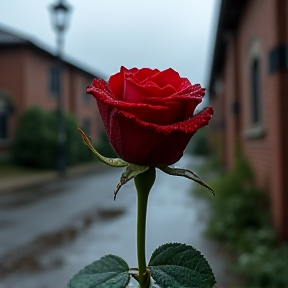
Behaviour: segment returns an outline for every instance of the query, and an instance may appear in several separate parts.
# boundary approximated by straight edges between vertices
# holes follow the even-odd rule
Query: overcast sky
[[[219,7],[219,0],[72,0],[65,0],[73,7],[69,28],[65,36],[65,44],[64,51],[66,56],[76,61],[83,67],[94,73],[98,71],[107,76],[116,73],[121,65],[128,67],[146,67],[157,68],[161,70],[171,67],[187,78],[193,83],[199,83],[203,86],[207,86],[212,51],[214,43]],[[54,51],[56,43],[55,33],[52,28],[48,7],[56,0],[0,0],[0,23],[2,27],[10,28],[45,47]]]

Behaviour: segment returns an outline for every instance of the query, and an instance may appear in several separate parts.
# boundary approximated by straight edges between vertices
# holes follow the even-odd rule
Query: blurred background
[[[171,67],[183,77],[206,88],[206,95],[198,110],[210,104],[214,109],[214,115],[210,125],[197,132],[178,166],[190,168],[208,182],[216,192],[216,197],[186,179],[176,179],[159,173],[150,202],[148,220],[147,257],[163,242],[185,242],[201,250],[214,270],[219,287],[241,288],[246,287],[288,287],[288,176],[288,118],[288,16],[288,0],[171,0],[103,1],[1,0],[0,5],[0,288],[64,287],[71,277],[86,265],[106,254],[112,253],[121,256],[132,266],[136,266],[135,229],[135,197],[132,184],[127,184],[113,203],[113,192],[123,171],[107,168],[98,162],[83,143],[77,129],[77,122],[89,136],[99,151],[106,156],[113,156],[113,151],[107,141],[95,101],[84,90],[95,77],[107,79],[119,70],[120,66],[157,68],[161,70]]]

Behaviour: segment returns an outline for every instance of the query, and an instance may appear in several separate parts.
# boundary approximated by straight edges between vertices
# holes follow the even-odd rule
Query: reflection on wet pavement
[[[111,220],[122,215],[125,211],[122,209],[102,209],[98,210],[94,209],[93,210],[75,220],[72,227],[72,225],[65,227],[58,231],[41,235],[33,241],[22,247],[17,248],[11,252],[1,256],[0,267],[0,278],[16,272],[19,273],[34,273],[42,270],[56,268],[63,264],[62,258],[54,259],[49,262],[42,260],[44,254],[49,252],[53,249],[58,248],[71,242],[81,233],[82,233],[96,221],[104,221]]]

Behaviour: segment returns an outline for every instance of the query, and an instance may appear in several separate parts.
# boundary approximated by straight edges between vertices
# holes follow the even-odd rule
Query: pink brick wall
[[[23,93],[25,85],[25,82],[23,77],[24,73],[24,58],[25,51],[10,50],[12,51],[1,50],[0,57],[1,68],[0,77],[0,89],[8,93],[14,108],[14,112],[13,117],[9,117],[8,122],[8,133],[9,139],[13,137],[17,124],[19,117],[21,114],[25,102]]]

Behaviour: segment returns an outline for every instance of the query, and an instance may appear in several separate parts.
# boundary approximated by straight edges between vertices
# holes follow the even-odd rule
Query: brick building
[[[35,43],[8,31],[9,30],[0,28],[0,151],[9,149],[20,115],[28,108],[34,106],[38,106],[48,110],[56,109],[57,105],[57,69],[55,56]],[[77,118],[81,126],[91,135],[92,139],[97,139],[99,133],[102,128],[102,124],[98,113],[98,109],[96,104],[91,96],[85,93],[85,89],[96,75],[89,72],[65,60],[63,63],[62,89],[64,106],[64,110],[74,114]]]
[[[216,37],[209,87],[211,104],[215,109],[215,116],[211,123],[214,128],[214,144],[225,165],[228,169],[232,167],[238,146],[249,161],[254,171],[258,185],[269,192],[273,214],[274,224],[280,238],[288,240],[288,102],[288,0],[222,0]]]

